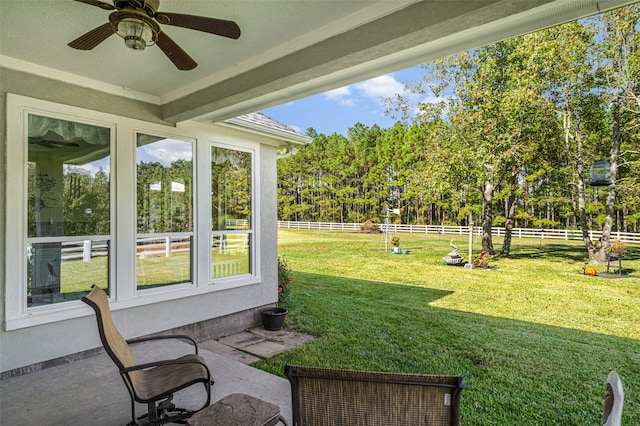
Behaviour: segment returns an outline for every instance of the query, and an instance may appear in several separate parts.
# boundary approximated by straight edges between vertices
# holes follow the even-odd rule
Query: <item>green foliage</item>
[[[293,278],[292,273],[285,258],[283,257],[278,257],[278,302],[282,303],[286,301],[291,291],[291,287],[293,283]]]
[[[498,226],[498,227],[502,226],[506,223],[507,219],[507,218],[501,215],[498,215],[494,217],[492,223],[493,226]]]
[[[351,221],[372,217],[384,218],[383,206],[401,207],[402,214],[392,219],[398,223],[465,224],[471,213],[475,224],[482,224],[481,215],[495,226],[506,223],[514,205],[513,226],[604,228],[608,224],[597,217],[601,212],[612,218],[612,230],[637,231],[640,224],[637,216],[640,206],[640,130],[637,100],[640,96],[640,53],[637,20],[640,7],[633,6],[486,46],[426,64],[423,79],[406,84],[412,96],[399,94],[385,101],[389,114],[401,119],[389,129],[355,123],[346,136],[314,134],[313,144],[300,148],[296,156],[278,160],[279,218],[284,220]],[[601,187],[598,193],[587,187],[580,196],[580,182],[584,185],[591,160],[611,157],[616,125],[621,132],[613,210],[604,212],[608,191]],[[619,118],[614,117],[614,99],[620,104]],[[436,96],[435,103],[412,102]],[[586,216],[582,224],[581,208]]]
[[[534,219],[532,222],[534,227],[537,228],[551,228],[555,227],[559,225],[559,222],[549,219],[545,218],[541,218],[539,219]]]

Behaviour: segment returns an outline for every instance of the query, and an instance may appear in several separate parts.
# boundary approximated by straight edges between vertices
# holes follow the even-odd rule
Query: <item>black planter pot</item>
[[[285,317],[288,312],[286,309],[274,307],[275,308],[267,308],[262,310],[261,313],[264,329],[272,331],[279,330],[284,326]]]

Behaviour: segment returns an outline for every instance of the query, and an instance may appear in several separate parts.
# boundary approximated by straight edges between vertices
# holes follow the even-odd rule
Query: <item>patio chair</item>
[[[601,421],[602,426],[620,426],[621,423],[624,399],[624,394],[621,381],[616,371],[611,371],[608,376],[606,390],[604,406],[604,412],[602,422]]]
[[[295,366],[286,366],[285,373],[291,383],[293,418],[293,426],[337,425],[335,426],[354,425],[368,426],[373,425],[427,425],[432,426],[460,424],[460,395],[465,386],[464,377],[452,376],[375,372],[342,370]]]
[[[180,335],[170,335],[154,336],[125,340],[114,325],[109,308],[108,297],[102,289],[94,285],[91,292],[81,300],[92,307],[96,313],[99,335],[105,350],[117,366],[131,397],[131,408],[132,420],[128,425],[157,425],[186,419],[196,412],[208,406],[211,400],[211,385],[213,381],[209,370],[202,357],[197,354],[198,350],[196,342],[188,336]],[[179,339],[189,341],[195,348],[195,354],[189,354],[176,359],[162,360],[137,365],[129,344],[161,339]],[[198,410],[188,410],[176,407],[171,401],[174,393],[198,383],[203,383],[206,393],[206,403]],[[135,403],[147,404],[147,413],[137,418],[135,414]]]

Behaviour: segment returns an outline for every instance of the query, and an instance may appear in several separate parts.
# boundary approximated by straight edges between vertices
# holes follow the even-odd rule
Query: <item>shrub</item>
[[[620,239],[615,239],[611,241],[611,243],[610,247],[605,251],[610,254],[615,254],[620,256],[624,256],[625,255],[626,247],[625,243],[619,240]]]
[[[287,299],[290,292],[293,279],[290,269],[285,259],[281,257],[278,257],[278,302],[281,303]]]
[[[372,219],[369,219],[360,225],[360,229],[362,232],[369,233],[379,233],[381,232],[378,224],[373,221]]]

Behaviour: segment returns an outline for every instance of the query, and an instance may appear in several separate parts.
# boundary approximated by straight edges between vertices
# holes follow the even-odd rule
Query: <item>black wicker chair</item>
[[[460,425],[460,395],[465,386],[464,378],[457,376],[450,376],[354,371],[294,366],[286,366],[285,373],[291,384],[293,416],[293,426],[333,425],[337,426],[354,425],[419,426]]]

